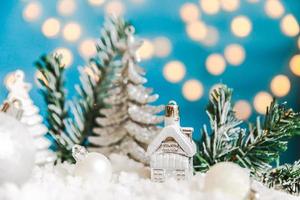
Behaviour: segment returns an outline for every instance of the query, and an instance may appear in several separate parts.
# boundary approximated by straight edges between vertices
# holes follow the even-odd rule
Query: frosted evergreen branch
[[[300,115],[287,108],[286,107],[285,103],[279,104],[274,100],[268,108],[262,124],[260,119],[258,116],[256,124],[250,124],[248,130],[240,128],[241,121],[237,120],[232,109],[231,102],[232,91],[225,86],[223,86],[213,91],[210,98],[210,102],[207,108],[207,112],[210,120],[211,132],[210,134],[205,125],[202,131],[202,137],[198,144],[199,151],[195,157],[195,170],[205,171],[212,165],[218,162],[227,161],[235,162],[244,167],[251,169],[254,175],[264,170],[271,168],[271,165],[278,161],[281,153],[286,151],[288,141],[290,138],[300,134]]]
[[[259,180],[263,183],[270,188],[273,188],[279,190],[283,190],[289,193],[299,195],[300,193],[300,161],[297,161],[293,164],[285,164],[281,166],[271,169],[265,171],[259,175]]]
[[[255,125],[250,124],[249,129],[249,133],[243,138],[243,142],[237,146],[240,150],[240,154],[239,161],[244,162],[243,166],[251,169],[255,171],[265,170],[267,168],[271,168],[271,164],[278,161],[281,153],[285,152],[288,147],[288,141],[293,137],[300,134],[300,117],[299,113],[295,113],[292,109],[288,109],[285,103],[279,104],[274,100],[268,108],[262,124],[261,125],[259,117]]]
[[[61,55],[51,54],[42,56],[35,64],[39,72],[38,80],[40,88],[43,94],[47,108],[47,113],[46,118],[48,125],[49,132],[52,137],[57,145],[57,156],[61,161],[72,159],[68,153],[69,149],[68,148],[73,141],[68,138],[66,128],[65,120],[67,120],[68,116],[66,105],[66,101],[65,96],[66,92],[64,88],[64,77],[63,75],[65,68],[61,61]]]
[[[236,150],[235,144],[240,135],[244,133],[244,130],[237,126],[243,122],[235,118],[231,103],[232,94],[232,90],[226,86],[223,86],[211,92],[210,101],[207,107],[207,112],[210,122],[211,134],[208,133],[207,125],[202,128],[202,137],[200,142],[198,142],[198,148],[199,150],[195,157],[194,162],[196,170],[205,171],[212,165],[219,162],[223,161],[227,161],[231,160],[232,153]]]

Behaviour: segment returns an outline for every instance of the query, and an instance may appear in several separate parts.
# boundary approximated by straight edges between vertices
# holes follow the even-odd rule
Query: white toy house
[[[196,152],[196,146],[192,139],[193,128],[180,126],[179,111],[177,103],[174,101],[170,101],[166,107],[165,120],[165,126],[159,134],[157,135],[149,146],[147,152],[150,157],[151,177],[152,181],[162,182],[169,177],[173,177],[179,180],[187,179],[191,177],[193,173],[193,157]]]

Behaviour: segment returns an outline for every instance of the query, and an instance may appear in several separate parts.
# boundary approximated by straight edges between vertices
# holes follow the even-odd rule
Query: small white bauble
[[[109,182],[112,176],[112,167],[110,162],[107,157],[99,153],[93,152],[89,153],[87,153],[82,159],[77,161],[75,165],[74,175],[77,176],[81,177],[84,181],[96,183],[100,183],[104,184]]]
[[[249,171],[243,168],[236,164],[229,162],[222,162],[216,164],[209,169],[205,176],[204,187],[204,192],[221,192],[231,196],[237,200],[244,200],[249,193],[250,189],[250,176]]]
[[[11,183],[21,184],[28,180],[30,176],[34,166],[35,160],[35,152],[34,143],[33,139],[28,131],[24,125],[16,119],[12,117],[7,114],[0,112],[0,184],[7,182],[13,182]]]

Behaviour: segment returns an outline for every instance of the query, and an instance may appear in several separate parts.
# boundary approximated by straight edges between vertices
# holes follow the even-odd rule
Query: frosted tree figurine
[[[30,133],[33,136],[37,152],[36,155],[36,164],[42,164],[52,162],[56,159],[55,153],[49,150],[51,143],[48,139],[44,137],[48,131],[46,127],[43,123],[43,119],[41,115],[39,115],[39,108],[33,104],[33,102],[29,96],[29,92],[31,88],[31,84],[25,82],[25,77],[24,72],[20,70],[15,70],[17,71],[11,73],[7,76],[5,80],[5,84],[9,92],[7,99],[10,101],[18,100],[22,106],[23,114],[21,120],[21,122],[27,126]]]
[[[146,155],[146,149],[148,145],[161,129],[157,125],[163,121],[163,117],[156,115],[164,109],[164,106],[152,106],[148,104],[156,101],[160,97],[156,94],[152,95],[152,89],[143,86],[148,80],[142,76],[146,75],[144,71],[138,64],[138,60],[136,52],[142,43],[133,37],[134,29],[131,25],[125,25],[124,33],[124,37],[115,44],[118,54],[114,59],[114,63],[120,65],[116,75],[108,88],[107,97],[104,98],[104,102],[107,106],[99,111],[104,117],[98,117],[96,120],[100,128],[95,128],[94,131],[95,135],[88,138],[89,142],[95,147],[89,149],[92,151],[97,151],[106,154],[106,155],[114,152],[126,154],[130,157],[142,163],[148,163],[148,159]],[[111,30],[111,35],[115,34],[113,30]]]
[[[165,127],[161,131],[155,138],[148,148],[147,153],[150,157],[151,177],[152,181],[162,182],[169,177],[173,177],[179,180],[187,179],[191,177],[193,173],[193,157],[196,152],[196,146],[192,139],[193,128],[189,127],[180,127],[179,108],[175,101],[170,101],[166,107],[165,118]]]

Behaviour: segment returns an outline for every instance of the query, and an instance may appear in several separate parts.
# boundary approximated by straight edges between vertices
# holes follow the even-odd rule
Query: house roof
[[[194,142],[190,140],[190,138],[184,134],[182,132],[179,126],[177,125],[171,125],[164,127],[162,131],[157,135],[149,146],[148,145],[147,154],[149,155],[153,154],[160,146],[161,144],[166,138],[171,137],[177,142],[187,155],[191,157],[192,156],[196,153],[196,146]]]

